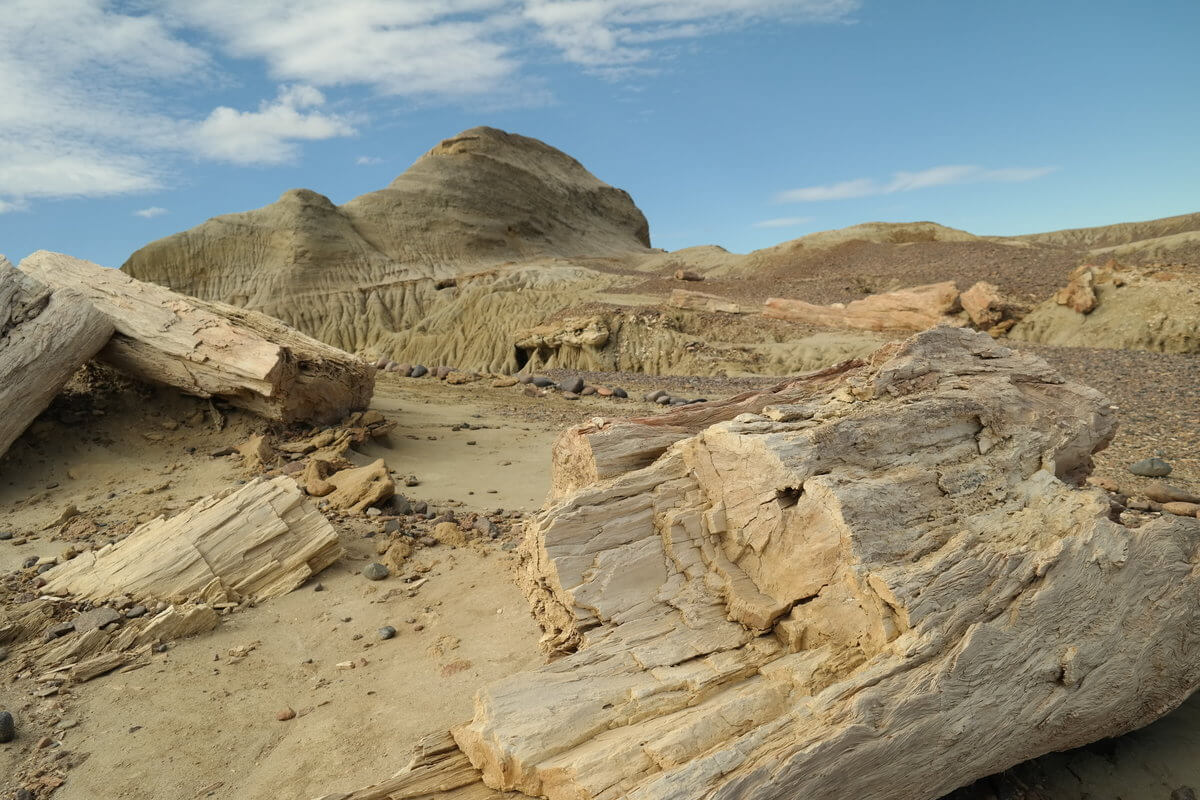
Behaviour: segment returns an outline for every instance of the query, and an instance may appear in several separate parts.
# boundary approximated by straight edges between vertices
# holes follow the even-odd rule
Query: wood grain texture
[[[49,404],[75,371],[101,349],[113,334],[112,323],[74,290],[52,289],[15,268],[8,260],[0,255],[0,410],[0,456]]]
[[[166,384],[201,397],[219,397],[268,418],[288,422],[331,423],[368,404],[374,388],[374,368],[361,359],[306,336],[283,323],[259,313],[216,302],[198,300],[79,259],[40,250],[21,261],[20,270],[53,287],[74,287],[111,321],[116,333],[98,357],[124,372],[143,380]]]
[[[66,594],[101,601],[125,595],[139,600],[237,602],[246,598],[263,599],[287,593],[335,561],[342,552],[335,530],[289,477],[282,476],[269,480],[257,478],[236,490],[206,498],[172,519],[159,518],[142,525],[122,541],[93,552],[87,552],[46,572],[46,594]]]

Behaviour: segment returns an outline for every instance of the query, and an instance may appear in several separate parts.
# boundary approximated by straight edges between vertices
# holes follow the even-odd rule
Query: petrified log
[[[200,397],[219,397],[270,419],[330,423],[368,405],[373,389],[375,368],[355,356],[315,340],[268,316],[232,306],[188,297],[153,284],[141,282],[124,273],[60,254],[40,250],[22,261],[19,269],[54,288],[75,287],[114,324],[116,333],[99,355],[102,360],[139,379],[166,384]]]
[[[49,403],[74,372],[101,349],[113,334],[113,325],[78,293],[70,289],[52,290],[14,267],[8,260],[0,255],[0,409],[0,456]]]
[[[940,328],[886,347],[822,393],[719,423],[678,442],[648,467],[597,482],[550,504],[526,529],[523,582],[551,646],[576,652],[481,689],[473,721],[451,732],[488,787],[556,800],[784,800],[926,800],[1045,752],[1074,747],[1144,725],[1175,707],[1200,684],[1199,521],[1178,517],[1149,518],[1134,528],[1113,521],[1105,493],[1077,483],[1115,430],[1110,406],[1095,390],[1065,382],[1041,359],[1000,346],[982,332]]]
[[[979,281],[973,285],[960,296],[960,303],[973,324],[984,330],[993,327],[1003,320],[1005,313],[1005,304],[997,286],[989,282]]]
[[[335,531],[289,477],[280,476],[270,480],[258,478],[235,490],[204,499],[170,520],[161,517],[143,525],[121,542],[81,555],[44,573],[46,594],[68,594],[100,601],[120,596],[176,602],[197,598],[210,602],[238,602],[244,598],[263,599],[287,593],[337,560],[342,551]]]
[[[722,297],[712,294],[682,289],[674,289],[668,299],[671,306],[685,309],[703,311],[737,314],[745,313],[739,304]]]
[[[859,329],[876,331],[891,330],[921,331],[942,324],[962,324],[953,314],[959,309],[959,297],[955,282],[948,281],[872,295],[846,304],[818,305],[799,300],[782,298],[770,298],[766,301],[763,314],[771,318],[803,322],[818,326]]]

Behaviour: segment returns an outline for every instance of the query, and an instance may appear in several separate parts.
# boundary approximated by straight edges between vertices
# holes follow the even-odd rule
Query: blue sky
[[[984,234],[1013,234],[1200,212],[1200,47],[1200,2],[884,0],[386,0],[0,0],[0,250],[14,260],[43,247],[116,266],[142,244],[220,214],[260,207],[294,186],[315,189],[339,203],[385,185],[438,140],[481,123],[540,138],[580,159],[597,177],[629,191],[649,218],[654,245],[670,249],[712,242],[742,252],[817,231],[868,221],[930,220]]]

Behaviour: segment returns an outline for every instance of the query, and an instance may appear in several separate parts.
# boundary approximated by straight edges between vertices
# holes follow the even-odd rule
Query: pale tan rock
[[[369,403],[374,384],[374,368],[363,360],[309,337],[268,316],[233,306],[199,300],[130,277],[122,272],[57,253],[39,251],[22,260],[20,270],[53,288],[78,290],[117,330],[98,357],[116,368],[139,379],[165,384],[201,397],[219,397],[262,416],[286,422],[331,422]]]
[[[551,800],[684,800],[688,798],[925,800],[1044,752],[1073,747],[1142,726],[1176,706],[1200,684],[1200,609],[1194,601],[1200,582],[1192,567],[1200,537],[1200,521],[1166,516],[1129,529],[1111,520],[1106,494],[1077,484],[1115,430],[1109,404],[1094,390],[1065,382],[1042,360],[1001,347],[984,334],[941,328],[887,347],[802,403],[779,404],[719,422],[675,443],[649,466],[610,477],[552,501],[531,523],[522,546],[524,585],[551,646],[568,654],[543,666],[481,689],[473,720],[452,733],[488,787]]]
[[[118,543],[85,553],[44,573],[46,593],[104,600],[124,595],[139,600],[181,601],[199,597],[214,602],[236,602],[243,598],[263,599],[287,593],[335,561],[342,554],[335,530],[304,496],[291,478],[282,476],[269,480],[258,478],[237,489],[204,499],[174,518],[151,520]]]
[[[991,328],[999,324],[1003,320],[1005,309],[1005,304],[996,285],[988,282],[981,281],[974,284],[960,295],[961,305],[973,324],[982,330]]]
[[[363,513],[367,507],[375,505],[392,497],[395,492],[395,485],[383,460],[379,459],[363,467],[338,471],[325,480],[334,490],[323,496],[330,508],[355,513]]]
[[[259,434],[252,437],[236,448],[243,458],[243,467],[252,471],[260,471],[268,468],[276,462],[276,454],[265,435]]]
[[[1200,516],[1200,503],[1176,501],[1162,502],[1162,510],[1173,515],[1195,517]]]
[[[873,295],[845,304],[822,306],[795,299],[771,298],[766,301],[763,313],[766,317],[802,322],[820,326],[878,331],[887,330],[921,331],[941,324],[954,325],[962,323],[954,314],[959,308],[959,293],[953,281],[948,281]]]
[[[704,276],[697,272],[691,270],[677,269],[674,273],[674,279],[681,281],[704,281]]]
[[[112,323],[92,307],[80,293],[70,288],[52,289],[15,268],[9,261],[0,255],[0,409],[0,455],[4,454],[12,443],[49,404],[75,371],[105,346],[113,332]]]
[[[1143,493],[1147,499],[1161,503],[1175,502],[1194,503],[1200,503],[1200,496],[1170,484],[1156,482],[1148,486]]]
[[[433,527],[431,534],[438,542],[453,547],[463,547],[467,545],[470,540],[466,533],[455,523],[451,522],[442,522]]]
[[[397,574],[401,572],[407,559],[411,556],[413,549],[411,544],[406,539],[399,539],[390,543],[383,554],[382,562],[389,570],[393,574]]]
[[[691,310],[737,314],[748,313],[737,303],[713,294],[681,289],[676,289],[671,292],[668,302],[671,306]]]
[[[320,497],[327,496],[337,488],[326,479],[336,471],[329,462],[318,458],[310,458],[305,465],[303,471],[298,478],[298,482],[309,496]]]
[[[479,380],[479,376],[473,373],[455,370],[446,375],[445,382],[454,385],[461,385],[475,382]]]

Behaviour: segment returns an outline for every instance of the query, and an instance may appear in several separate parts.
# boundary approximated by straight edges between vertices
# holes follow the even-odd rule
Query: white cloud
[[[360,166],[367,165],[374,165],[382,163],[383,159],[372,156],[360,156],[355,160],[355,164]]]
[[[167,209],[160,207],[155,206],[133,211],[133,215],[148,219],[154,218],[169,213]]]
[[[272,102],[263,102],[257,112],[244,112],[223,106],[217,108],[192,131],[196,152],[211,159],[241,164],[276,164],[292,160],[299,150],[295,142],[299,140],[320,140],[355,134],[354,128],[343,118],[311,110],[325,104],[325,96],[318,90],[309,86],[287,86],[281,88],[278,98]]]
[[[815,219],[812,217],[782,217],[763,220],[753,223],[752,227],[757,228],[776,228],[795,227],[811,223]]]
[[[26,207],[32,198],[97,197],[162,189],[189,159],[248,164],[276,164],[296,158],[303,142],[353,135],[365,118],[348,109],[344,95],[327,101],[325,93],[365,87],[377,93],[421,102],[471,99],[476,107],[545,100],[545,93],[532,69],[547,62],[547,46],[563,61],[609,75],[662,57],[663,42],[693,39],[755,22],[833,22],[846,20],[862,0],[347,0],[341,3],[316,0],[4,0],[0,40],[0,212]],[[280,86],[276,98],[234,103],[202,98],[254,84],[261,78]]]
[[[873,196],[953,184],[992,182],[1022,182],[1037,179],[1055,171],[1058,167],[1014,168],[988,169],[977,166],[946,165],[915,172],[895,172],[890,180],[883,182],[868,178],[857,179],[826,185],[787,190],[777,194],[775,200],[782,203],[795,202],[812,202]]]
[[[584,66],[603,68],[627,66],[650,60],[655,54],[654,45],[663,41],[694,38],[768,19],[795,22],[833,22],[845,20],[861,6],[860,0],[524,0],[524,16],[536,24],[542,37],[559,49],[567,60]]]

